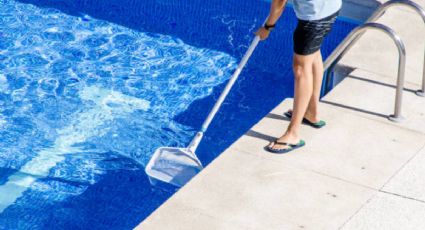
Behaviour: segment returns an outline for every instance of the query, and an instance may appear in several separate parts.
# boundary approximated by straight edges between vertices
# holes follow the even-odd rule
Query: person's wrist
[[[276,25],[275,24],[271,24],[265,23],[263,27],[264,29],[268,31],[272,31],[275,27]]]

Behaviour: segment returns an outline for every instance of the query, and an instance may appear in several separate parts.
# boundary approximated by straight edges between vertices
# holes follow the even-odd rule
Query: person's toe
[[[270,142],[268,146],[268,148],[271,148],[272,149],[274,145],[275,142]]]
[[[276,150],[276,151],[283,150],[289,148],[288,146],[278,144],[275,142],[273,142],[269,147],[271,148],[269,149]]]

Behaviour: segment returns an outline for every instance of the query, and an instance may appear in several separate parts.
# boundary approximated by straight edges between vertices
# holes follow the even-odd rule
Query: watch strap
[[[276,25],[275,24],[273,25],[269,25],[266,23],[265,22],[264,27],[265,29],[270,31],[270,30],[274,29]]]

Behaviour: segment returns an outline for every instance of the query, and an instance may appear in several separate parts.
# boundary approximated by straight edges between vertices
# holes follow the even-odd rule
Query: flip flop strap
[[[280,142],[276,141],[273,143],[277,144],[291,147],[298,146],[295,144],[291,144],[284,142]]]

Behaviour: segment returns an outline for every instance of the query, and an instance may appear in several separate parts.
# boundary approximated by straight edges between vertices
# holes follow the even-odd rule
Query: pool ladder
[[[364,24],[354,29],[325,61],[324,66],[325,70],[327,70],[325,79],[326,79],[325,87],[326,91],[329,91],[331,86],[331,79],[334,69],[337,64],[366,31],[371,30],[375,30],[383,32],[389,36],[394,42],[398,50],[399,55],[398,72],[394,114],[388,116],[388,119],[395,122],[399,122],[403,121],[402,110],[402,101],[405,78],[406,60],[406,51],[404,43],[395,31],[385,25],[374,22],[378,19],[391,7],[399,5],[406,6],[413,9],[415,11],[420,15],[425,23],[425,11],[421,6],[414,2],[409,0],[391,0],[381,5]],[[415,93],[419,96],[425,97],[425,54],[424,57],[423,75],[422,84],[422,88]]]

